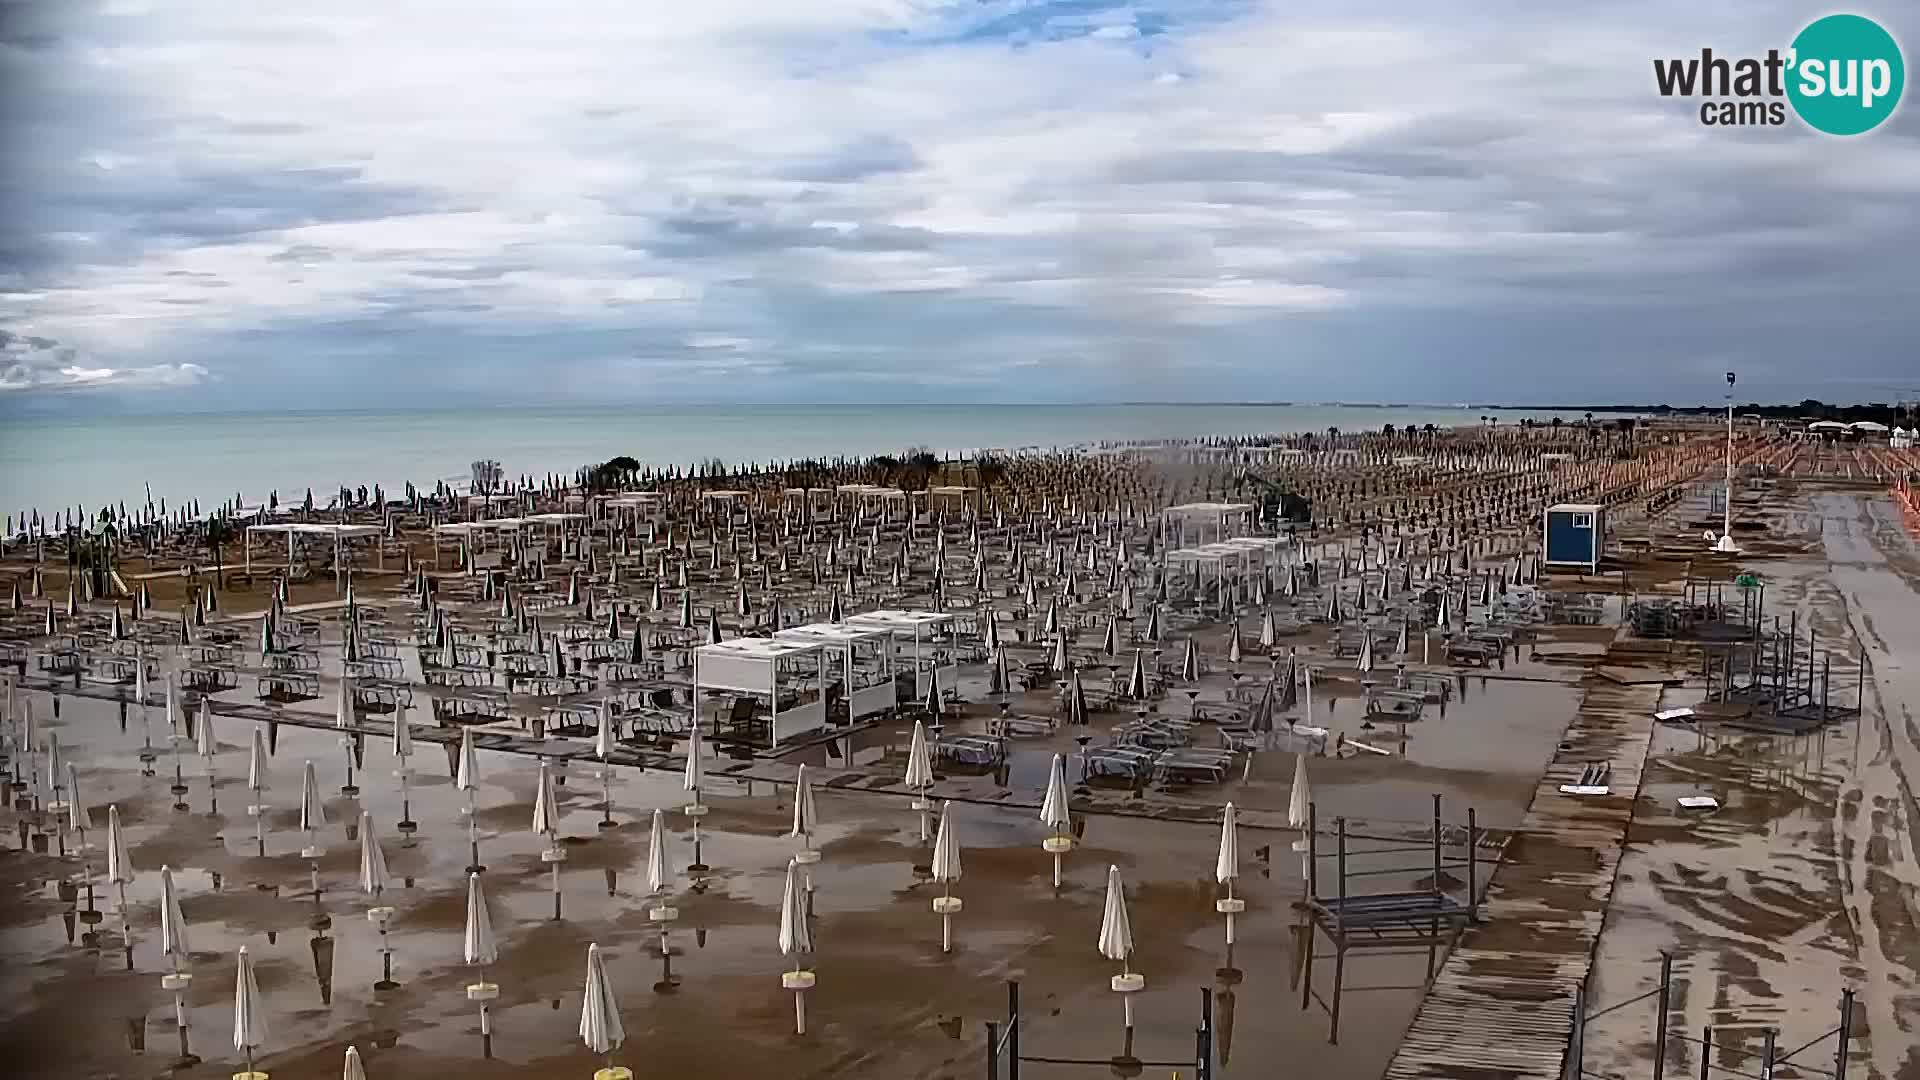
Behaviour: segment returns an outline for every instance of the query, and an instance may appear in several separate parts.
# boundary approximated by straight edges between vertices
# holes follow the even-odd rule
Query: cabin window
[[[1594,525],[1594,516],[1590,511],[1571,514],[1571,526],[1576,529],[1592,529]]]

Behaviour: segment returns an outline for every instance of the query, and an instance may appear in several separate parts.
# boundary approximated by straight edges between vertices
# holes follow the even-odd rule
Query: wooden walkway
[[[1483,909],[1483,924],[1471,929],[1444,962],[1384,1076],[1386,1080],[1561,1080],[1572,1027],[1572,994],[1587,977],[1609,902],[1649,749],[1662,689],[1658,684],[1624,685],[1590,678],[1579,710],[1538,788],[1522,826],[1512,837]],[[1595,762],[1611,763],[1610,796],[1578,797],[1560,793],[1559,785],[1576,783],[1583,769]]]

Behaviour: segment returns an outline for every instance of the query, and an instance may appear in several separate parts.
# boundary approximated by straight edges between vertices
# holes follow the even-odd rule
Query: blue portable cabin
[[[1548,568],[1579,569],[1588,573],[1597,573],[1601,562],[1605,545],[1605,507],[1599,504],[1582,504],[1566,503],[1548,507],[1545,511],[1543,525],[1543,565]]]

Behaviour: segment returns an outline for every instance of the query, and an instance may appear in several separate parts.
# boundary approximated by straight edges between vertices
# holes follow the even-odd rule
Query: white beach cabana
[[[842,680],[847,700],[849,721],[895,708],[899,700],[896,684],[895,651],[891,646],[892,629],[844,623],[813,623],[778,631],[772,636],[777,640],[817,644],[825,650],[831,678]]]
[[[1230,533],[1243,533],[1253,527],[1254,505],[1247,503],[1196,502],[1170,507],[1162,512],[1170,531],[1169,542],[1176,547],[1186,547],[1190,530],[1196,544],[1206,544],[1208,532],[1212,532],[1215,542],[1224,541]]]
[[[348,540],[374,538],[377,564],[383,569],[384,552],[378,541],[383,531],[378,526],[329,523],[278,522],[248,525],[243,534],[244,569],[250,574],[253,542],[255,535],[285,534],[288,569],[296,562],[297,537],[331,539],[336,566],[340,564]]]
[[[909,659],[914,676],[913,701],[925,700],[931,679],[937,678],[941,687],[952,689],[957,683],[957,668],[950,634],[954,616],[946,613],[892,609],[882,609],[847,617],[843,624],[860,628],[887,631],[892,638],[888,652],[897,668],[899,659]]]
[[[692,686],[697,718],[701,691],[718,690],[751,695],[769,702],[771,743],[776,745],[825,727],[825,682],[829,668],[824,646],[814,642],[768,638],[741,638],[700,646],[692,651],[693,665]]]

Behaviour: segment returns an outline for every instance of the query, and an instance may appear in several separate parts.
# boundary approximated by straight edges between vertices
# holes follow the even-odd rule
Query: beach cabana
[[[384,553],[377,542],[382,532],[379,526],[329,523],[278,522],[248,525],[243,534],[243,554],[245,571],[250,575],[252,546],[256,535],[285,534],[288,566],[290,571],[296,560],[296,539],[301,536],[331,540],[336,565],[340,565],[348,541],[355,539],[375,538],[377,566],[384,567]]]
[[[885,628],[860,626],[844,623],[813,623],[778,631],[773,636],[775,640],[817,644],[826,650],[829,680],[838,679],[844,688],[850,721],[895,708],[899,699],[895,677],[894,650],[890,647],[892,631]]]
[[[697,710],[702,691],[713,690],[729,691],[766,700],[769,706],[768,741],[774,746],[825,727],[825,682],[828,666],[824,646],[813,642],[767,638],[742,638],[699,646],[693,650],[693,696]]]
[[[950,688],[957,685],[957,668],[950,642],[950,631],[955,616],[945,613],[890,609],[883,609],[851,616],[843,624],[861,628],[888,631],[893,639],[889,652],[910,658],[914,677],[914,701],[925,700],[931,680],[937,679],[940,686]]]
[[[1205,543],[1209,532],[1213,534],[1215,542],[1225,540],[1230,533],[1243,534],[1253,527],[1254,505],[1247,503],[1194,502],[1168,508],[1162,513],[1170,529],[1169,542],[1177,546],[1186,546],[1190,531],[1195,543]]]

